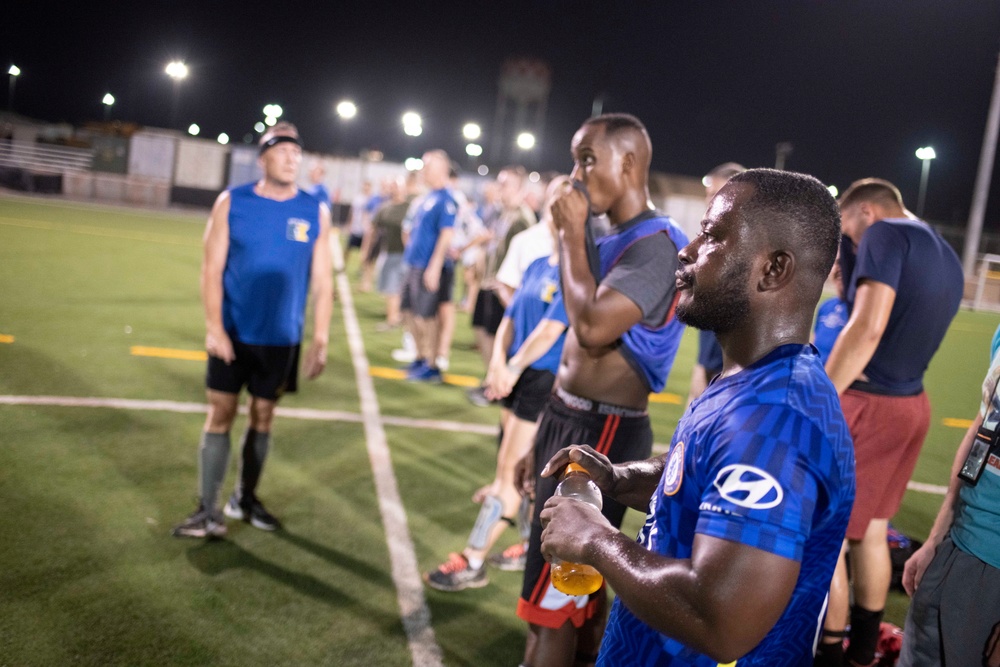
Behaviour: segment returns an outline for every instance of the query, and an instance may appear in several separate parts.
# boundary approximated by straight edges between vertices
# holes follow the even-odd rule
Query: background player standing
[[[281,526],[257,498],[256,490],[268,452],[274,408],[283,393],[295,391],[307,299],[311,287],[314,316],[312,342],[303,359],[303,371],[312,380],[325,369],[333,300],[329,238],[331,223],[329,207],[296,187],[302,158],[301,143],[295,126],[282,121],[261,137],[259,158],[263,179],[227,190],[217,198],[205,230],[201,285],[206,321],[206,349],[209,356],[206,380],[208,411],[199,449],[199,508],[172,532],[177,537],[222,537],[227,529],[218,506],[219,490],[224,479],[230,452],[230,430],[237,413],[239,393],[246,386],[250,395],[248,428],[242,439],[239,480],[223,512],[231,518],[244,520],[263,530],[273,531]]]

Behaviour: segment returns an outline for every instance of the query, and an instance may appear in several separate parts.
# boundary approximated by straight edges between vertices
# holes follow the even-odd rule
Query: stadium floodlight
[[[827,188],[831,195],[835,198],[839,195],[839,190],[836,185],[832,185],[827,186]]]
[[[269,127],[273,127],[276,123],[277,121],[276,117],[272,116],[267,116],[266,118],[265,116],[264,124]]]
[[[530,150],[536,145],[536,137],[531,132],[521,132],[516,139],[516,143],[519,148],[523,150]]]
[[[925,199],[930,166],[931,161],[937,157],[933,147],[927,146],[918,148],[915,153],[916,157],[922,161],[922,169],[919,189],[917,209],[916,213],[919,218],[923,217]]]
[[[404,133],[409,136],[416,137],[422,135],[422,118],[417,112],[408,111],[402,115],[402,121]]]
[[[479,139],[482,133],[481,127],[477,123],[471,122],[464,125],[462,130],[464,139],[472,141]]]
[[[489,173],[489,168],[485,165],[480,165],[477,170],[477,173],[481,176],[487,176]]]
[[[423,161],[419,158],[409,157],[404,162],[404,166],[407,170],[412,172],[421,170],[423,167]]]
[[[230,140],[229,135],[223,132],[218,135],[217,140],[219,144],[225,145],[229,143]]]
[[[277,104],[269,104],[264,106],[263,111],[265,117],[272,117],[276,119],[281,117],[283,113],[283,110],[281,106]]]
[[[335,109],[337,114],[341,119],[348,120],[353,119],[357,114],[358,109],[355,103],[349,100],[342,100],[336,105]]]
[[[200,133],[200,126],[194,123],[189,125],[187,130],[188,134],[192,136],[198,136]]]
[[[8,70],[9,80],[8,87],[9,85],[8,98],[8,110],[13,111],[13,102],[16,80],[21,73],[21,69],[14,64],[11,64]]]
[[[478,157],[482,155],[483,149],[481,145],[474,143],[470,143],[466,145],[465,150],[468,156],[473,157]]]
[[[182,61],[176,60],[168,63],[165,68],[165,73],[172,79],[176,81],[186,79],[189,73],[189,67]]]
[[[254,124],[254,130],[259,134],[264,132],[266,128],[266,125],[262,122],[258,121],[258,122]]]

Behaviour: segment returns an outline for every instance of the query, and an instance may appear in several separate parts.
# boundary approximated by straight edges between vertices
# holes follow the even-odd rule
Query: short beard
[[[719,287],[709,292],[703,291],[694,297],[695,285],[692,285],[692,297],[686,304],[678,303],[675,314],[680,321],[695,328],[720,334],[733,330],[745,321],[750,311],[750,299],[745,289],[738,289],[747,284],[750,268],[750,261],[742,261],[726,271],[720,278],[717,284],[732,287]]]

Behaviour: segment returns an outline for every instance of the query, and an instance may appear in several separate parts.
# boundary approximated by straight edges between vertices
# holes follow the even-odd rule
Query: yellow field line
[[[12,335],[0,334],[0,344],[11,344],[15,342],[15,337]]]
[[[951,418],[944,418],[942,421],[943,426],[964,429],[968,429],[971,425],[973,423],[972,420],[965,419]]]
[[[203,361],[207,360],[207,353],[202,350],[186,350],[154,347],[132,346],[129,352],[134,356],[150,357],[197,361]]]
[[[183,240],[179,237],[165,234],[147,233],[130,233],[108,228],[90,227],[56,223],[48,221],[36,221],[14,218],[0,217],[0,225],[52,231],[58,231],[103,237],[196,247],[201,245],[200,241]]]

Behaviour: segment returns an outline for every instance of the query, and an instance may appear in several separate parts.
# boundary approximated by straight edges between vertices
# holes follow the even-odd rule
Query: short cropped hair
[[[839,199],[839,204],[841,209],[863,202],[869,202],[878,204],[890,209],[898,208],[905,209],[901,194],[896,186],[887,180],[876,178],[864,178],[856,181],[849,186]]]
[[[783,243],[799,253],[805,268],[809,269],[820,284],[827,278],[837,255],[841,236],[840,209],[827,187],[814,177],[805,174],[773,169],[750,169],[733,176],[728,184],[745,183],[754,187],[754,195],[742,208],[743,218],[753,225],[764,227],[770,238]]]
[[[625,113],[608,113],[589,118],[583,122],[583,126],[600,125],[604,127],[606,135],[612,136],[626,130],[636,131],[648,137],[648,133],[645,126],[638,118],[633,115]]]

